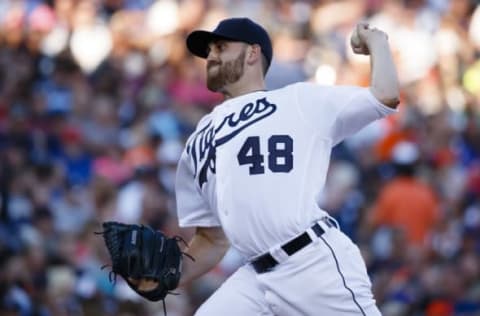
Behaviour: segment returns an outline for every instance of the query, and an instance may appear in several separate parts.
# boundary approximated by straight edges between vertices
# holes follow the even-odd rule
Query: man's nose
[[[215,61],[217,60],[217,57],[215,53],[211,51],[210,51],[207,56],[206,60],[208,61],[206,62]]]
[[[218,52],[214,49],[210,49],[207,55],[207,61],[218,61]]]

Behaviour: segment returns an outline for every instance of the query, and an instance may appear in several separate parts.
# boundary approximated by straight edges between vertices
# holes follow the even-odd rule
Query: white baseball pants
[[[357,246],[344,234],[336,228],[329,228],[323,225],[326,232],[304,248],[295,253],[276,266],[273,271],[258,274],[249,263],[237,270],[200,308],[194,316],[325,316],[382,316],[375,304],[371,290],[371,285],[363,259]]]

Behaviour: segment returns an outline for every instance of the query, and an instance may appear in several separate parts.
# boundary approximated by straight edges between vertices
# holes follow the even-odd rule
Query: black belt
[[[282,250],[290,256],[303,248],[312,242],[311,238],[307,232],[302,233],[302,234],[281,246]],[[271,254],[267,252],[254,260],[251,263],[253,267],[257,273],[262,273],[267,272],[271,270],[279,263]],[[311,228],[315,234],[319,237],[325,233],[325,230],[316,222]],[[328,227],[336,226],[330,218],[325,218],[324,222],[325,222]]]

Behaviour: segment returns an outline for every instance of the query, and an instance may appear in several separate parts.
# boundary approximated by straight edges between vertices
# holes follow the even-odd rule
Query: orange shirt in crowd
[[[398,228],[402,230],[410,244],[419,245],[423,244],[428,234],[433,228],[439,217],[439,203],[432,189],[424,183],[414,178],[406,177],[398,177],[389,182],[382,188],[370,214],[373,226],[383,225]]]

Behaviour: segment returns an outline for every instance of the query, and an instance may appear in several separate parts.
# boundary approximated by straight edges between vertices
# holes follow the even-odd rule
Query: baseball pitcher
[[[296,83],[277,90],[266,91],[264,78],[272,59],[272,43],[265,29],[248,18],[230,18],[220,22],[213,31],[196,30],[188,36],[186,44],[192,54],[206,59],[208,89],[224,94],[225,101],[200,120],[194,133],[189,137],[178,166],[176,185],[179,224],[183,227],[196,227],[196,232],[185,251],[196,261],[185,260],[178,285],[183,285],[212,269],[223,257],[229,247],[233,247],[245,257],[246,264],[233,274],[197,311],[196,316],[228,315],[233,316],[261,315],[268,316],[326,316],[381,315],[375,303],[365,265],[358,248],[340,229],[334,220],[316,202],[324,186],[332,147],[373,121],[394,113],[399,101],[398,81],[386,34],[364,23],[358,24],[350,40],[354,53],[369,55],[371,63],[371,86],[367,88],[351,86],[322,86],[311,83]],[[128,282],[140,293],[147,293],[159,285],[155,279],[139,277]]]

